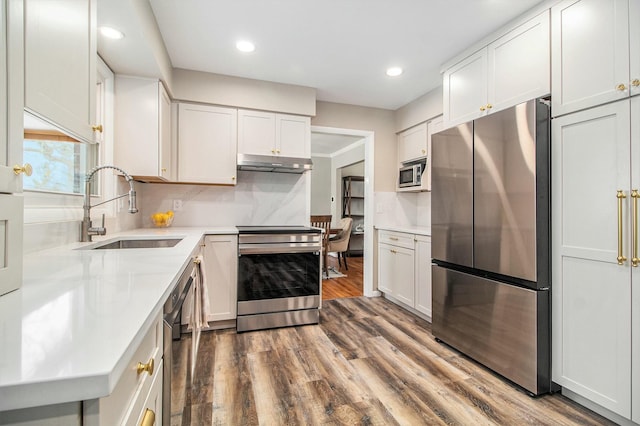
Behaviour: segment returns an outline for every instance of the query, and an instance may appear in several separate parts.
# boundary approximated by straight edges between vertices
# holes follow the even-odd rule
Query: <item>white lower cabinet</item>
[[[431,318],[431,246],[430,237],[399,232],[380,230],[378,234],[378,289],[383,292],[393,301],[398,301],[419,312]]]
[[[211,328],[235,327],[235,322],[237,311],[237,267],[238,263],[237,246],[237,235],[206,235],[202,243],[202,251],[204,266],[205,283],[207,289],[209,308],[207,315],[207,319]],[[192,304],[184,303],[182,315],[182,324],[188,327],[191,316]]]
[[[158,313],[155,321],[128,362],[121,376],[112,393],[107,397],[83,402],[83,426],[125,425],[138,425],[147,411],[153,411],[146,416],[154,416],[156,425],[161,424],[162,414],[163,340],[163,322],[161,313]]]
[[[237,235],[209,235],[205,237],[204,258],[205,262],[210,311],[207,317],[208,321],[235,320],[237,311],[237,266],[238,262],[237,249]]]
[[[552,178],[553,231],[552,366],[552,379],[569,391],[608,410],[601,412],[609,417],[611,413],[636,422],[640,421],[640,299],[640,277],[638,267],[637,239],[639,222],[636,207],[639,203],[640,177],[640,99],[633,98],[570,114],[552,120],[553,151]]]

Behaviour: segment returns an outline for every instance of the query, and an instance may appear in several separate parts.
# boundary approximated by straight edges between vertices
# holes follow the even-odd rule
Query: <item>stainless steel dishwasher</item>
[[[182,308],[187,298],[194,298],[194,292],[190,291],[194,286],[194,271],[198,266],[193,257],[181,275],[175,287],[169,297],[164,306],[164,328],[163,339],[164,343],[163,352],[164,365],[163,370],[163,414],[162,425],[172,425],[171,419],[172,415],[180,416],[181,421],[183,407],[172,407],[171,393],[172,379],[172,375],[175,377],[183,375],[186,377],[191,374],[191,365],[192,361],[191,357],[187,357],[187,362],[182,365],[180,369],[174,366],[172,350],[174,340],[180,340],[181,334],[181,326]],[[191,307],[195,300],[191,300]]]

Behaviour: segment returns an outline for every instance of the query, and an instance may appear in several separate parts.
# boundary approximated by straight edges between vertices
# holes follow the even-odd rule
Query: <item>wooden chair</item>
[[[336,252],[338,256],[339,265],[341,266],[340,259],[341,254],[345,265],[345,269],[348,270],[347,260],[345,254],[348,249],[349,242],[353,223],[353,218],[346,217],[341,219],[338,226],[341,230],[335,237],[329,240],[328,248],[328,252]]]
[[[325,274],[328,278],[329,274],[328,273],[327,254],[328,244],[330,233],[330,227],[332,219],[332,215],[311,215],[310,222],[311,226],[323,229],[322,240],[322,244],[323,266]]]

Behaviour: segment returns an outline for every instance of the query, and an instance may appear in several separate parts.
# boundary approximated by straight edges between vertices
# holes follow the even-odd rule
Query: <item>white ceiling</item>
[[[395,110],[441,84],[440,68],[442,64],[469,46],[543,0],[319,0],[149,0],[172,63],[174,67],[317,88],[317,100],[374,107]],[[98,24],[120,27],[128,35],[118,43],[98,39],[100,53],[116,72],[132,73],[132,61],[152,61],[148,52],[136,51],[144,41],[128,10],[148,0],[98,0]],[[240,38],[252,40],[256,45],[255,52],[248,54],[237,51],[234,43]],[[402,66],[405,71],[400,77],[392,78],[384,75],[388,66]]]

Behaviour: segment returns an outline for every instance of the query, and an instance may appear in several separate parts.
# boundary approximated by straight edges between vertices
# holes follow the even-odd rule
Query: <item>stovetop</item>
[[[322,233],[320,229],[316,228],[301,226],[236,226],[240,234],[315,234]]]

